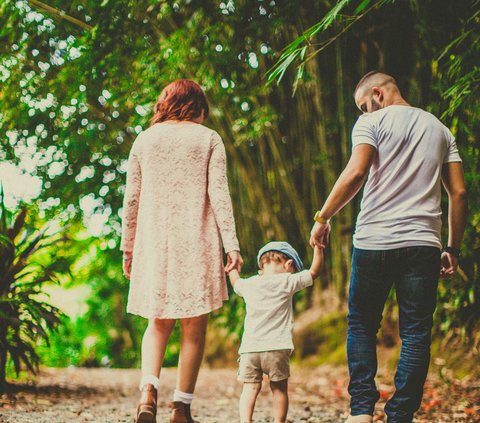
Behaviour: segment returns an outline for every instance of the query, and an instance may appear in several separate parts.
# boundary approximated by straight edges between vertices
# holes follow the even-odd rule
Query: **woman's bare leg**
[[[141,362],[142,376],[146,376],[151,375],[159,377],[165,354],[166,349],[170,335],[175,325],[175,320],[171,319],[150,319],[142,340],[141,355]]]
[[[208,314],[191,318],[180,319],[182,335],[178,368],[177,389],[179,391],[192,394],[194,391],[200,367],[203,357],[205,343],[206,329],[208,321]]]

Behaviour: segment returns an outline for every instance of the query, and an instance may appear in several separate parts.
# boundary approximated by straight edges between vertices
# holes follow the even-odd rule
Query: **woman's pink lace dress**
[[[127,180],[123,209],[121,250],[133,252],[133,256],[127,312],[149,318],[183,318],[201,315],[219,308],[228,297],[222,254],[222,241],[226,253],[239,249],[227,180],[225,148],[219,135],[214,131],[202,125],[189,122],[173,123],[164,122],[154,125],[138,136],[132,147],[128,161]]]

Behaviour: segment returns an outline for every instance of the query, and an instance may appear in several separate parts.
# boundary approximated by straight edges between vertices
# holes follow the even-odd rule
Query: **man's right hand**
[[[443,252],[441,256],[441,261],[440,276],[443,277],[449,277],[453,275],[456,271],[458,266],[458,258],[451,254],[447,252]]]
[[[322,223],[316,222],[312,228],[311,233],[310,240],[310,244],[313,249],[316,246],[322,248],[326,247],[328,243],[329,234],[331,228],[329,223]]]

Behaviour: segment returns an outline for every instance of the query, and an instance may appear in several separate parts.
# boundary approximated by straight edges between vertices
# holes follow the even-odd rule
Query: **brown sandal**
[[[200,423],[192,418],[190,408],[190,404],[186,404],[179,401],[175,401],[169,404],[170,408],[172,409],[169,422],[172,423]]]
[[[152,384],[146,384],[141,391],[141,395],[140,400],[138,404],[137,411],[136,423],[156,423],[157,403],[157,391]]]

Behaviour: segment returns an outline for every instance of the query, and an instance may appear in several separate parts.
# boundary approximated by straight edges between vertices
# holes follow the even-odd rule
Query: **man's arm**
[[[341,210],[358,192],[363,185],[368,175],[369,170],[376,154],[376,148],[369,144],[359,144],[353,149],[351,157],[344,170],[339,177],[325,203],[320,211],[320,216],[328,220]],[[323,239],[325,234],[328,229],[328,224],[324,224],[316,222],[312,229],[311,233],[310,244],[320,246],[324,244]]]
[[[460,249],[466,223],[467,211],[467,193],[464,179],[463,170],[461,162],[452,162],[444,164],[442,171],[442,182],[449,198],[448,220],[449,232],[448,243],[447,245],[456,249]],[[455,272],[458,265],[458,258],[449,253],[442,253],[442,273],[448,276]]]

